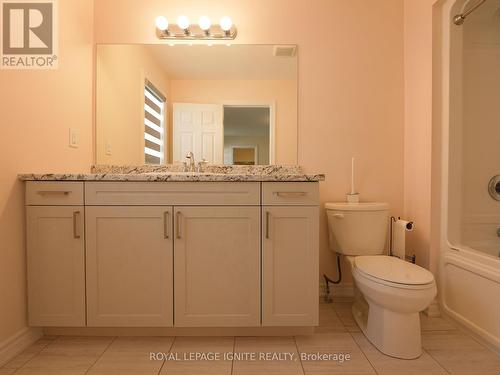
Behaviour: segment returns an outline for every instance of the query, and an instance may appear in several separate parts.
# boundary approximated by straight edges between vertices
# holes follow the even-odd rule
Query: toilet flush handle
[[[334,218],[340,219],[344,218],[344,214],[336,213],[332,215],[334,216],[332,217],[336,217]]]

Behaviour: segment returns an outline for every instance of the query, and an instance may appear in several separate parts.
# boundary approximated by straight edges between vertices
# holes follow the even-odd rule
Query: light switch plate
[[[108,141],[106,141],[105,146],[105,154],[109,156],[113,155],[112,154],[112,147],[110,142]]]
[[[79,135],[78,130],[74,129],[75,128],[70,128],[69,131],[69,146],[74,148],[78,148],[79,144]]]

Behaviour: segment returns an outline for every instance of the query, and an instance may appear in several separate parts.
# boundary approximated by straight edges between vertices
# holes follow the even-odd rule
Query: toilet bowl
[[[437,293],[436,285],[432,273],[423,268],[395,257],[382,255],[385,244],[388,220],[388,205],[383,203],[356,204],[328,203],[326,206],[328,218],[330,247],[335,252],[345,255],[354,277],[355,293],[353,307],[353,315],[358,325],[367,338],[383,353],[397,358],[410,359],[418,358],[422,354],[419,312],[427,308]]]

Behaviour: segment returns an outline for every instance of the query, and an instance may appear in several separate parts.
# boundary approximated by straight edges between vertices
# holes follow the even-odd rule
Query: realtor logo
[[[0,66],[3,69],[56,69],[58,60],[57,51],[57,33],[56,0],[0,0],[2,26]]]

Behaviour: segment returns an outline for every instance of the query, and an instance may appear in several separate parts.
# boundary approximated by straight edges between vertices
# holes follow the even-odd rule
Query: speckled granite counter
[[[230,166],[210,165],[205,167],[203,172],[199,173],[193,172],[182,172],[182,166],[178,165],[152,166],[148,165],[140,166],[106,166],[98,165],[91,168],[91,173],[59,173],[55,174],[47,173],[38,174],[30,173],[17,175],[19,179],[25,181],[134,181],[163,182],[170,181],[174,182],[193,181],[211,182],[262,181],[291,182],[316,182],[325,180],[325,174],[304,174],[299,166],[283,166],[279,165],[265,166]]]

